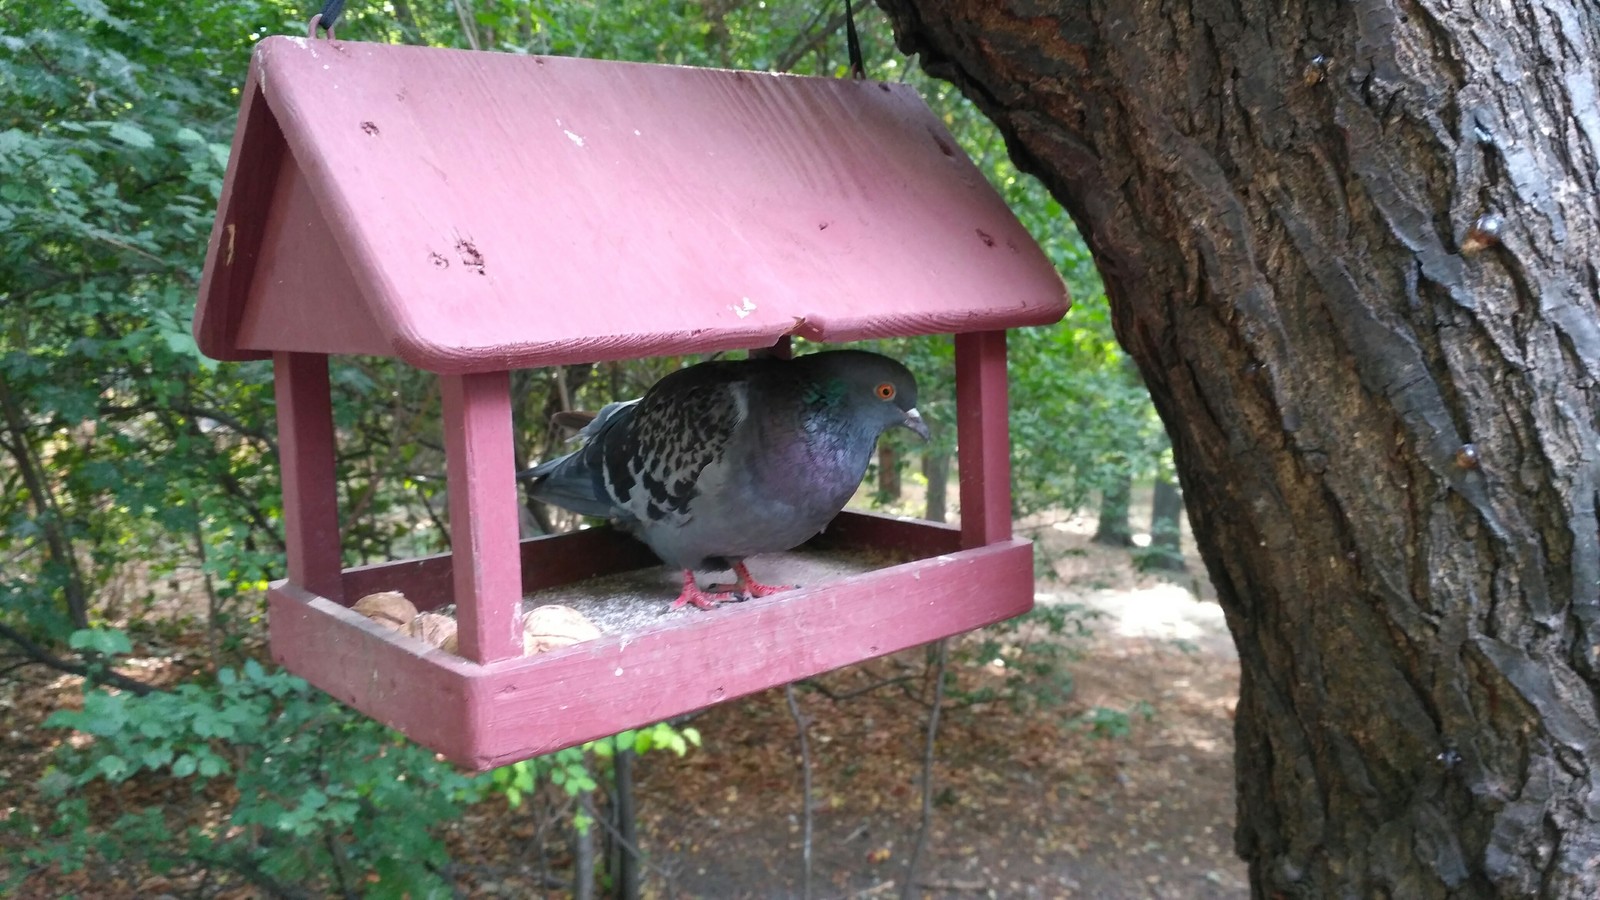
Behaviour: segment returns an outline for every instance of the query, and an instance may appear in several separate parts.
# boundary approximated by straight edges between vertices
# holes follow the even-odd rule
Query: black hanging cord
[[[849,72],[851,77],[855,79],[862,79],[866,78],[858,34],[856,27],[851,0],[845,0],[847,49],[849,58]]]
[[[334,37],[334,30],[338,20],[346,4],[346,0],[325,0],[320,12],[311,19],[309,30],[309,36],[314,38],[319,27],[325,31],[331,41]]]

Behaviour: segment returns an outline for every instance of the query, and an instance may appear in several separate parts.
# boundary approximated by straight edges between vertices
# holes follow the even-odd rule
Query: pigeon
[[[863,477],[880,434],[901,425],[927,439],[928,427],[916,409],[916,379],[901,363],[876,353],[840,349],[797,357],[705,362],[678,370],[657,381],[640,399],[607,404],[575,436],[579,449],[519,473],[533,498],[585,515],[604,517],[641,540],[665,562],[684,571],[683,589],[671,609],[691,605],[705,610],[735,598],[733,591],[700,589],[694,572],[734,570],[739,595],[759,598],[790,588],[758,583],[742,562],[748,556],[791,549],[821,532],[853,496]]]

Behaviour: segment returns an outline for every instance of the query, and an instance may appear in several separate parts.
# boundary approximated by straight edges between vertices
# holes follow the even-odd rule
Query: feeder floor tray
[[[684,616],[703,612],[693,608],[670,609],[682,586],[682,571],[659,565],[592,578],[534,592],[524,598],[524,611],[550,603],[574,608],[604,634],[631,634],[678,624]],[[907,556],[847,550],[835,547],[809,545],[796,551],[760,555],[747,560],[753,575],[765,584],[794,586],[798,589],[819,587],[909,560]],[[733,585],[733,573],[698,572],[698,583],[709,591],[714,585]],[[723,604],[733,609],[751,600]]]
[[[275,583],[269,595],[272,655],[286,667],[338,698],[469,768],[486,769],[643,725],[1021,614],[1033,606],[1032,544],[1018,538],[961,550],[959,530],[935,523],[848,511],[817,539],[798,551],[752,558],[752,573],[766,583],[798,584],[795,590],[706,610],[667,610],[681,583],[681,573],[665,568],[639,543],[605,528],[522,541],[523,607],[555,603],[576,608],[601,629],[601,637],[531,656],[478,664],[378,626],[340,604],[287,582]],[[436,609],[453,602],[453,558],[444,555],[345,570],[342,587],[347,600],[384,590],[401,590],[422,609]]]

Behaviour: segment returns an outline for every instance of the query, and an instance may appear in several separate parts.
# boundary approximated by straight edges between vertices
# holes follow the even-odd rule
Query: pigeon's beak
[[[919,435],[926,441],[930,435],[928,426],[915,408],[906,410],[901,424]]]

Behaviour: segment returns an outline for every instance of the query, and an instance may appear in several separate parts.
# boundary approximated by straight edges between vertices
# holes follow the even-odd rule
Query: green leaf
[[[127,122],[118,121],[111,124],[108,132],[111,137],[137,149],[147,149],[153,147],[155,143],[154,139],[146,130]]]
[[[85,694],[84,701],[83,718],[78,729],[100,737],[108,737],[118,734],[126,725],[128,721],[126,698],[120,695],[114,696],[99,689]]]
[[[43,727],[52,728],[62,728],[78,730],[82,730],[88,719],[83,712],[78,710],[56,710],[48,715],[43,723]]]
[[[122,781],[132,771],[127,761],[119,756],[109,754],[98,758],[95,767],[96,771],[108,780],[114,782]]]
[[[126,32],[131,29],[131,24],[127,21],[111,15],[107,5],[101,0],[68,0],[68,5],[75,9],[89,19],[109,26],[118,31]]]
[[[133,647],[126,634],[120,631],[108,629],[82,629],[72,633],[68,640],[69,647],[75,650],[87,650],[106,655],[120,655],[130,653]]]

